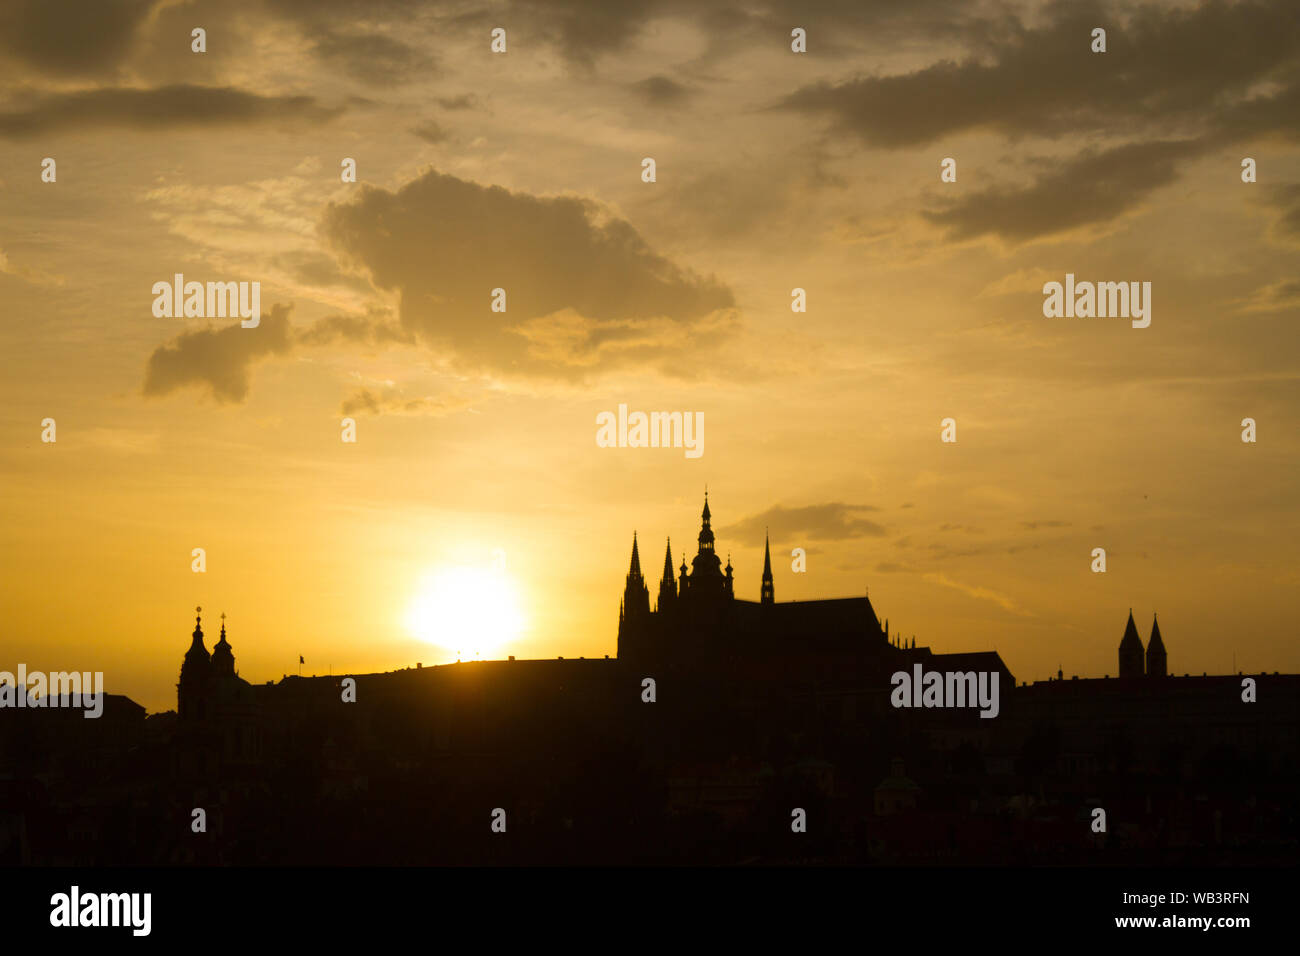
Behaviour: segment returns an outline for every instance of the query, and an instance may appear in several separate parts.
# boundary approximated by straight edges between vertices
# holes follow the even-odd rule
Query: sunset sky
[[[611,656],[634,529],[654,595],[669,534],[676,564],[694,553],[706,483],[720,552],[736,566],[737,597],[758,600],[765,528],[770,528],[777,600],[869,595],[892,629],[942,652],[996,649],[1019,680],[1111,674],[1130,606],[1145,642],[1157,611],[1172,673],[1300,670],[1300,495],[1300,17],[1294,0],[1126,5],[925,0],[719,3],[531,0],[492,4],[262,0],[14,0],[0,8],[0,575],[0,670],[103,670],[107,690],[168,710],[198,604],[211,648],[224,610],[240,674],[256,684],[288,673],[363,672],[450,661],[474,640],[413,626],[470,597],[516,601],[520,636],[479,656]],[[1042,285],[1073,273],[1079,280],[1152,282],[1150,328],[1118,318],[1044,318]],[[261,322],[154,317],[152,286],[178,273],[188,280],[261,282]],[[596,415],[627,408],[704,413],[704,450],[596,447]],[[957,443],[940,442],[940,420],[956,419]],[[507,30],[507,53],[490,52],[492,28]],[[343,158],[356,159],[358,183],[339,181]],[[1242,183],[1242,158],[1256,159],[1258,183]],[[1107,573],[1089,571],[1095,547],[1107,549]],[[794,547],[808,551],[807,573],[791,573]],[[807,30],[807,53],[790,51],[793,28]],[[956,159],[957,182],[939,181],[943,158]],[[1090,52],[1096,26],[1107,29],[1107,53]],[[807,290],[807,313],[791,312],[793,288]],[[357,420],[357,442],[341,441],[342,418]],[[206,29],[207,53],[191,52],[193,28]],[[1241,442],[1244,417],[1257,421],[1258,442]],[[41,182],[43,158],[57,160],[57,182]],[[507,289],[507,312],[489,309],[495,287]],[[206,549],[207,572],[192,572],[192,548]],[[642,182],[642,158],[656,160],[657,182]],[[41,442],[44,418],[56,419],[57,442]]]

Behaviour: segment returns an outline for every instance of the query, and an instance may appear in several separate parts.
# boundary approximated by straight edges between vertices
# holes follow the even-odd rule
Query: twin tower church
[[[1119,674],[1120,678],[1141,677],[1167,677],[1167,655],[1157,622],[1154,615],[1150,639],[1145,652],[1130,609],[1127,625],[1119,647]]]

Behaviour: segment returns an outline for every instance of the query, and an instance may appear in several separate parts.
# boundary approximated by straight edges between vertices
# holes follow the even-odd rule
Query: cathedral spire
[[[634,539],[632,548],[631,561],[629,575],[641,576],[641,572],[636,533],[634,530]]]
[[[702,525],[698,540],[700,553],[713,553],[715,539],[711,527],[711,513],[709,507],[706,487],[702,518]]]
[[[644,626],[650,615],[649,594],[641,569],[635,530],[629,571],[626,577],[626,583],[620,615],[617,655],[620,659],[635,657],[644,650]]]
[[[768,605],[774,603],[774,584],[771,567],[770,552],[770,538],[765,528],[765,552],[761,586],[761,604]]]
[[[661,612],[668,611],[672,606],[677,595],[676,583],[671,560],[671,542],[668,538],[666,545],[666,550],[663,571],[661,579],[657,609]]]

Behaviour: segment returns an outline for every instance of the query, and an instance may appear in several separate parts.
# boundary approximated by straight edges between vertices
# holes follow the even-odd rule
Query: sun
[[[460,566],[440,569],[425,576],[407,614],[406,623],[411,633],[420,639],[448,650],[461,660],[488,659],[519,637],[523,630],[524,621],[514,584],[502,569]]]

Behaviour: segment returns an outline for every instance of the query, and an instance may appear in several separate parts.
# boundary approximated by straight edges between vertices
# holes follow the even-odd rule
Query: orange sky
[[[1157,611],[1173,672],[1297,671],[1297,465],[1300,32],[1290,3],[1152,5],[1135,14],[1084,4],[829,3],[815,15],[778,0],[729,14],[683,3],[452,5],[319,3],[278,1],[84,3],[59,11],[22,1],[0,14],[0,395],[0,670],[104,670],[107,689],[167,710],[198,604],[213,638],[224,610],[240,673],[254,683],[290,673],[369,671],[454,659],[461,636],[431,642],[412,635],[408,615],[431,571],[492,567],[499,549],[525,628],[497,653],[522,657],[614,654],[618,604],[635,528],[654,594],[668,534],[676,563],[694,548],[706,482],[720,551],[732,555],[739,597],[758,599],[764,527],[771,527],[777,600],[869,594],[894,629],[940,651],[997,649],[1018,679],[1110,674],[1130,606],[1146,639]],[[262,323],[153,316],[151,286],[180,272],[197,281],[260,281]],[[1044,318],[1042,286],[1069,273],[1083,280],[1152,282],[1152,321]],[[704,450],[596,447],[597,413],[628,409],[704,413]],[[1109,52],[1089,53],[1090,28],[1108,26]],[[492,27],[508,28],[508,53],[489,52]],[[808,29],[808,53],[790,52],[791,27]],[[340,182],[342,158],[356,159],[359,183]],[[1244,156],[1258,161],[1258,183],[1240,182]],[[942,158],[957,159],[957,182],[939,182]],[[208,53],[190,52],[193,27],[206,28]],[[1108,573],[1089,571],[1094,547],[1107,549]],[[1240,441],[1242,418],[1258,421],[1258,443]],[[808,313],[791,313],[792,288],[807,290]],[[357,420],[357,443],[339,440],[343,417]],[[808,551],[807,573],[790,571],[794,547]],[[957,443],[938,441],[946,417],[957,420]],[[494,287],[508,290],[507,312],[490,311]],[[57,160],[57,182],[41,182],[42,158]],[[42,419],[56,419],[57,443],[41,442]],[[657,182],[641,181],[642,158],[656,159]]]

